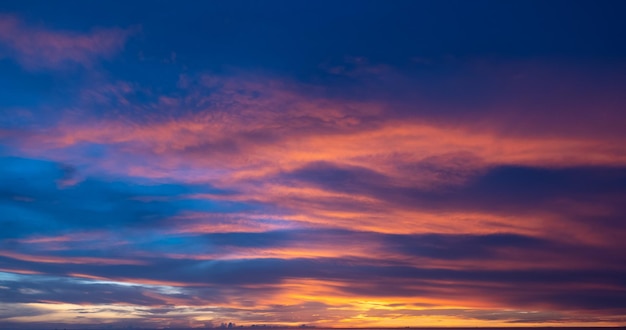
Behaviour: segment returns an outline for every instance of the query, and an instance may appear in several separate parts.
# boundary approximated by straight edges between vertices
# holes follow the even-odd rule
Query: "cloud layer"
[[[4,328],[128,326],[212,327],[222,323],[374,327],[389,326],[502,326],[523,325],[614,326],[626,323],[626,242],[626,144],[622,70],[587,70],[586,66],[565,63],[555,67],[553,59],[483,61],[447,58],[427,59],[408,57],[408,67],[342,54],[334,61],[318,64],[313,79],[248,68],[201,69],[178,66],[185,54],[156,59],[160,51],[149,47],[139,56],[124,56],[123,50],[135,28],[53,29],[4,14],[0,18],[0,49],[7,65],[19,64],[19,79],[41,79],[44,70],[58,82],[59,97],[37,92],[44,102],[0,108],[0,323]],[[115,67],[125,60],[134,65]]]

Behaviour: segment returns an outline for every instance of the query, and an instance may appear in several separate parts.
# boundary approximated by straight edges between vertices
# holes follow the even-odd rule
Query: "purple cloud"
[[[39,26],[28,25],[17,17],[5,14],[0,16],[0,56],[12,58],[25,68],[29,70],[52,69],[64,68],[70,64],[77,64],[87,67],[91,67],[99,60],[111,58],[122,50],[129,37],[139,30],[135,28],[98,28],[88,32],[77,32],[62,30],[54,30]]]

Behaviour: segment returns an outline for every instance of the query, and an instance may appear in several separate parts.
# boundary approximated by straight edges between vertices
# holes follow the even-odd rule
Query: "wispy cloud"
[[[76,32],[64,30],[56,30],[26,23],[16,16],[4,14],[0,16],[0,56],[13,58],[28,70],[51,69],[58,69],[67,67],[67,65],[76,64],[87,67],[92,67],[98,60],[109,59],[122,50],[128,38],[133,34],[137,32],[137,28],[103,28],[95,29],[89,32]]]

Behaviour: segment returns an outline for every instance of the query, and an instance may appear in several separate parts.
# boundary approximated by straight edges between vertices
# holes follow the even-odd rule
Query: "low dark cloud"
[[[43,315],[50,313],[41,309],[20,304],[2,304],[0,307],[0,320],[15,317],[25,317]]]
[[[76,279],[58,278],[40,278],[33,276],[21,278],[29,281],[0,281],[4,287],[0,292],[3,301],[10,301],[14,303],[27,303],[48,302],[52,301],[59,302],[77,304],[121,304],[144,305],[159,305],[166,304],[165,300],[152,297],[144,294],[151,290],[136,286],[127,286],[111,284],[97,283],[89,283],[89,281],[81,281]]]
[[[266,286],[269,293],[287,280],[312,279],[344,283],[339,288],[346,293],[355,296],[437,297],[451,299],[458,299],[474,292],[480,292],[485,297],[511,305],[517,304],[530,307],[548,304],[561,308],[624,308],[625,301],[618,292],[626,288],[626,270],[582,269],[525,269],[521,270],[453,269],[413,266],[400,263],[385,265],[374,259],[345,258],[279,259],[210,260],[204,261],[179,259],[175,260],[157,259],[146,265],[104,265],[46,264],[14,260],[3,257],[0,263],[3,268],[8,266],[34,270],[60,277],[74,273],[140,283],[145,282],[180,283],[182,294],[172,296],[191,302],[195,301],[212,302],[228,296],[228,292],[234,290],[239,293],[235,297],[252,297],[261,293],[253,290],[246,294],[250,286]],[[73,279],[40,284],[12,282],[1,293],[8,299],[23,302],[45,300],[91,303],[120,302],[143,304],[164,304],[162,300],[145,294],[146,289],[136,286],[127,287],[118,285],[78,283]],[[581,289],[600,282],[613,289]],[[492,237],[485,240],[499,241]],[[33,294],[20,294],[27,291]],[[500,246],[513,245],[506,243]]]
[[[566,202],[594,203],[604,205],[620,216],[624,215],[622,207],[626,193],[626,169],[619,167],[599,167],[549,168],[510,166],[497,166],[469,177],[464,183],[451,186],[428,188],[410,186],[411,178],[397,178],[362,167],[326,163],[310,163],[304,167],[283,175],[281,179],[287,182],[300,182],[310,184],[328,190],[372,197],[387,203],[403,207],[435,211],[451,210],[468,211],[480,211],[504,214],[523,214],[531,216],[542,211],[549,211],[566,215],[571,215],[573,220],[580,216],[572,213],[561,205]]]

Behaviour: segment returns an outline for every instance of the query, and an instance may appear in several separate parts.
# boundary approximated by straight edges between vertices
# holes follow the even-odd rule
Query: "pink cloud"
[[[204,215],[186,215],[177,232],[259,231],[282,228],[283,224],[318,227],[333,227],[392,233],[456,232],[477,233],[515,232],[526,235],[567,232],[568,236],[595,244],[610,237],[604,232],[591,237],[585,224],[572,225],[563,215],[533,209],[521,214],[510,214],[511,210],[494,208],[490,210],[437,209],[396,202],[360,191],[340,192],[303,181],[295,185],[275,179],[311,164],[329,162],[344,170],[358,168],[385,175],[389,181],[385,183],[389,188],[443,191],[468,184],[489,170],[501,166],[523,166],[536,168],[613,167],[626,165],[624,140],[599,134],[604,127],[589,128],[598,136],[575,136],[564,130],[554,129],[548,134],[548,129],[539,125],[525,134],[518,134],[502,129],[510,119],[505,111],[501,117],[446,123],[424,116],[403,117],[388,111],[385,102],[362,102],[324,97],[312,87],[265,77],[247,75],[231,77],[203,75],[196,77],[180,76],[182,96],[164,95],[149,104],[130,104],[128,112],[105,118],[99,117],[61,120],[57,126],[39,132],[15,133],[24,152],[33,157],[44,157],[115,175],[210,184],[241,193],[225,199],[281,206],[284,213],[254,215],[260,218],[281,219],[281,224],[259,224],[256,219],[237,214],[239,221],[212,218],[206,226]],[[91,92],[105,96],[89,100],[106,105],[109,96],[117,101],[108,105],[113,109],[126,94],[138,86],[119,82]],[[597,209],[577,201],[574,206],[563,205],[569,201],[560,201],[559,209],[576,210],[589,216],[608,214],[610,210]],[[92,145],[106,146],[107,156],[95,161],[87,152]],[[213,201],[220,196],[205,196]]]
[[[37,26],[29,26],[16,17],[9,15],[0,15],[0,45],[4,46],[4,54],[0,53],[0,56],[13,58],[26,68],[32,70],[47,68],[63,68],[69,63],[76,63],[88,67],[94,64],[97,60],[110,58],[122,50],[128,38],[138,30],[136,28],[122,29],[123,28],[94,29],[88,32],[79,32],[60,30],[52,30]]]

